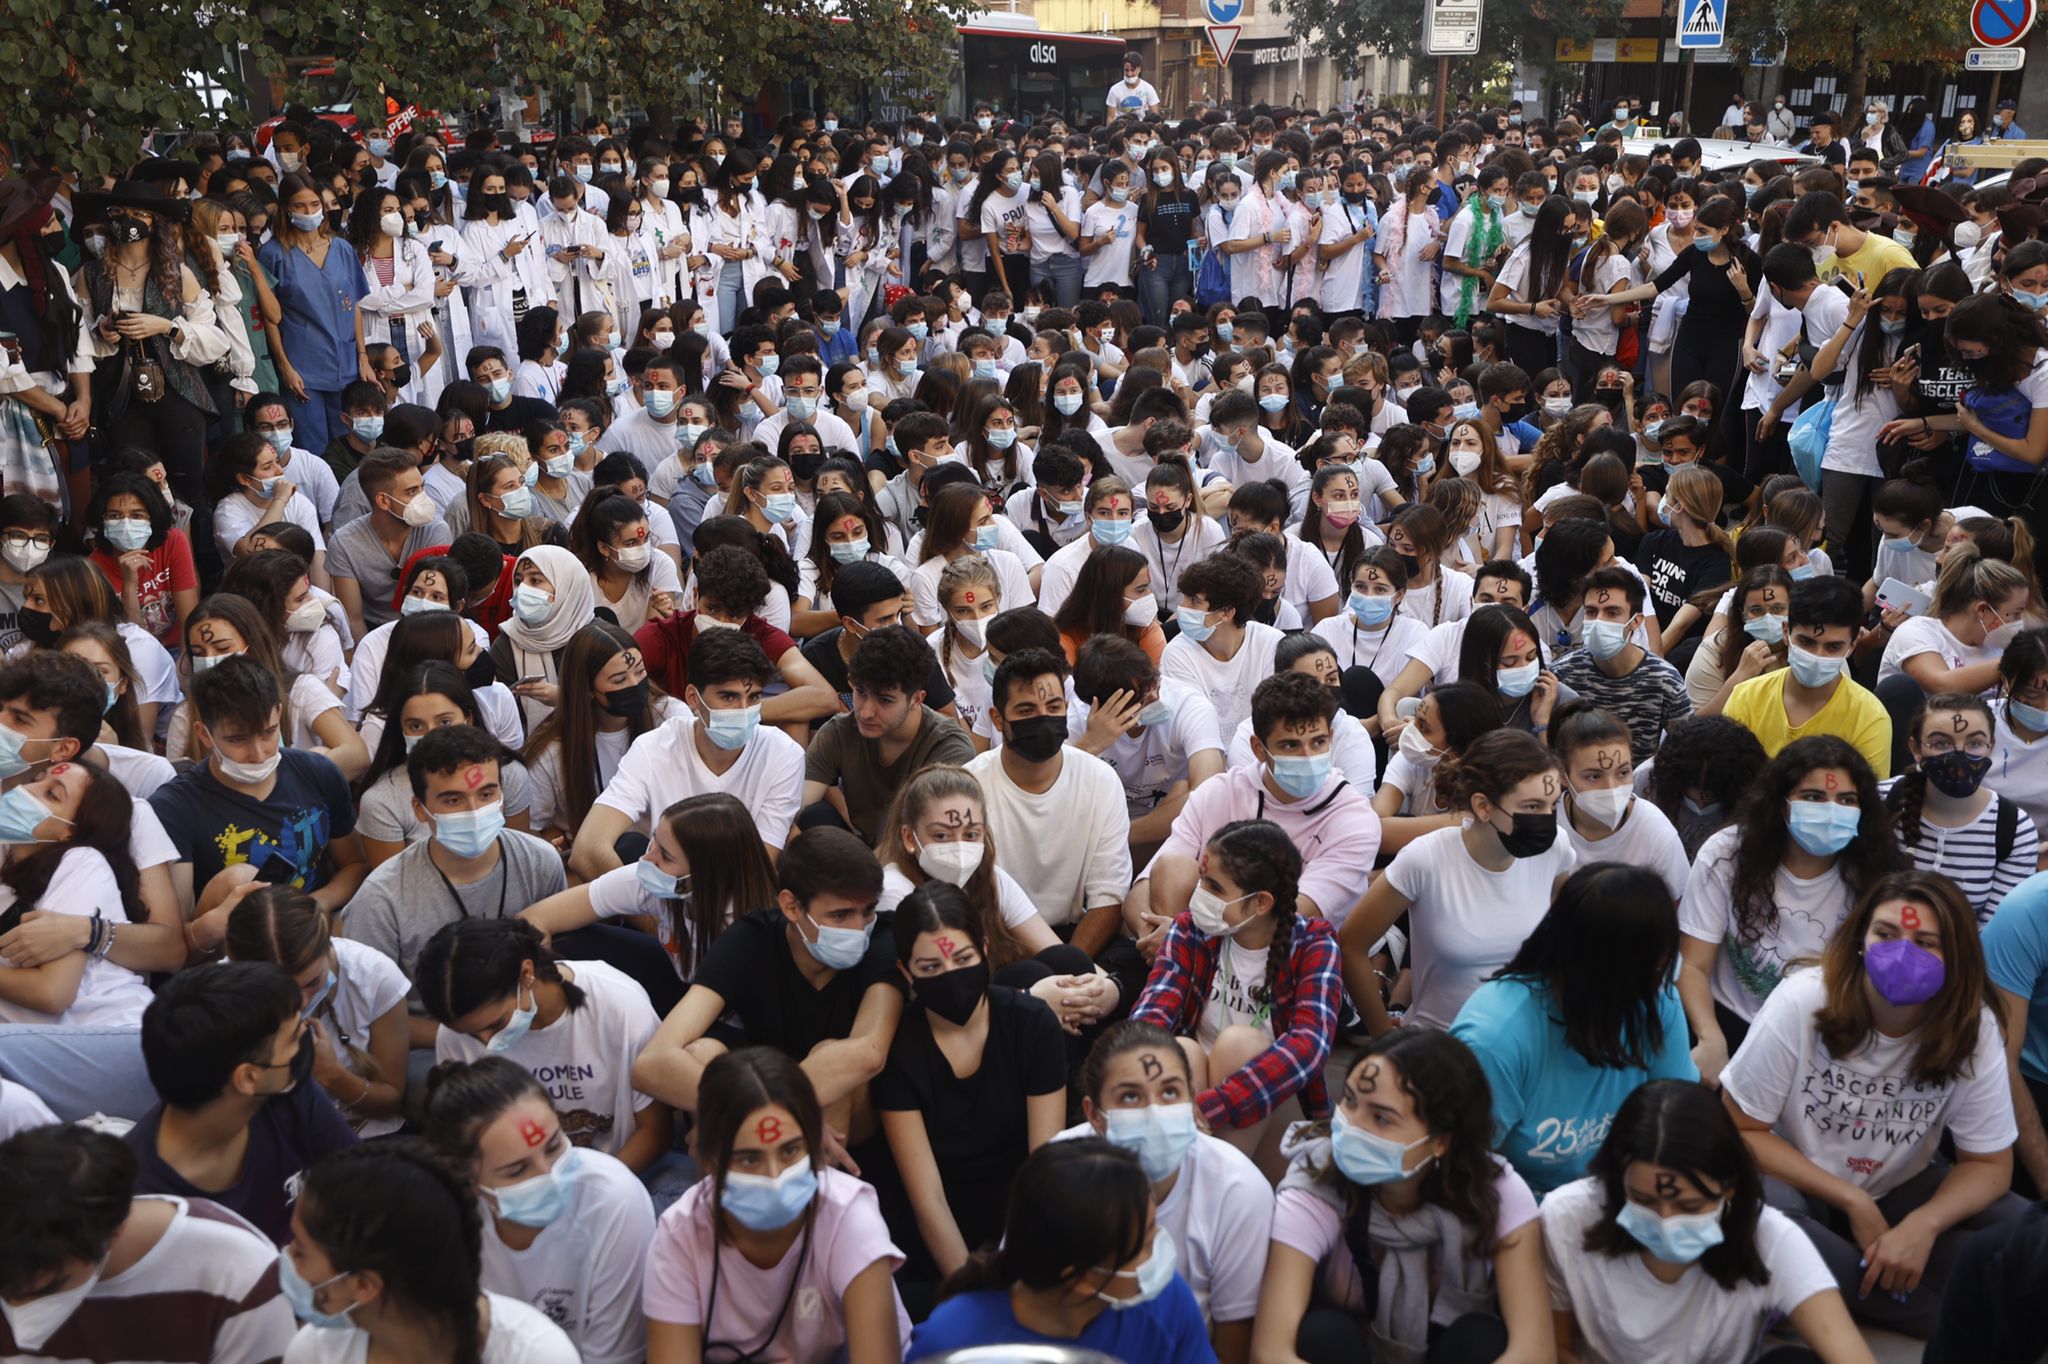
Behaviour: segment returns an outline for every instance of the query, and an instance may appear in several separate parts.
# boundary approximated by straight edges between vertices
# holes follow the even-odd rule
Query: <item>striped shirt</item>
[[[1582,698],[1620,719],[1630,730],[1632,761],[1639,765],[1654,757],[1663,732],[1691,715],[1694,710],[1681,673],[1662,657],[1645,651],[1641,662],[1632,671],[1616,677],[1603,672],[1589,652],[1579,648],[1557,659],[1552,669],[1559,682]]]
[[[1995,794],[1975,820],[1965,827],[1951,828],[1935,824],[1921,814],[1918,842],[1909,844],[1900,838],[1900,848],[1918,870],[1941,873],[1955,882],[1973,907],[1980,924],[1990,919],[2000,901],[2036,870],[2040,838],[2035,824],[2024,810],[2016,810],[2017,821],[2010,852],[2002,862],[1997,857],[1996,826],[2002,798]],[[1903,778],[1893,778],[1880,783],[1879,790],[1886,793]]]
[[[269,1239],[238,1214],[205,1200],[143,1195],[135,1203],[164,1201],[176,1206],[174,1218],[155,1245],[123,1273],[99,1281],[77,1309],[38,1350],[19,1349],[6,1319],[0,1315],[0,1359],[47,1360],[78,1364],[156,1364],[161,1361],[255,1364],[280,1360],[298,1325],[277,1284],[278,1252]]]

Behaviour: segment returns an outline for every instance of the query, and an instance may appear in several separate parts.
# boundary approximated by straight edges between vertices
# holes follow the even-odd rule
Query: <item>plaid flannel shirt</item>
[[[1197,1103],[1211,1126],[1245,1127],[1268,1116],[1291,1095],[1299,1094],[1306,1117],[1327,1117],[1330,1107],[1323,1071],[1337,1029],[1343,997],[1339,950],[1334,929],[1326,919],[1295,919],[1286,960],[1279,965],[1270,1010],[1274,1044],[1239,1071],[1197,1096]],[[1192,1033],[1198,1026],[1226,939],[1202,934],[1184,911],[1169,928],[1143,992],[1131,1015],[1175,1033]]]

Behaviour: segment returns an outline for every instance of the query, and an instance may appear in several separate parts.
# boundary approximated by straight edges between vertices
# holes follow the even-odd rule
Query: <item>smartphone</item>
[[[545,675],[535,674],[519,677],[514,685],[525,685],[547,682]]]
[[[1886,611],[1902,611],[1915,616],[1925,615],[1933,600],[1928,593],[1893,577],[1887,577],[1880,585],[1876,598],[1878,605]]]
[[[273,853],[265,861],[259,869],[256,879],[266,885],[286,885],[293,881],[297,875],[297,869],[290,861]]]

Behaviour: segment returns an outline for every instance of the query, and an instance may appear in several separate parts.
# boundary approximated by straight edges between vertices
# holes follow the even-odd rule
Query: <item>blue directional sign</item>
[[[1204,0],[1204,9],[1209,23],[1219,25],[1231,24],[1237,22],[1243,12],[1245,0]]]

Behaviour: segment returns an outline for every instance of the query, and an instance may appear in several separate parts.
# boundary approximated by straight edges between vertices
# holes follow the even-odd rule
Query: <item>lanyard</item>
[[[713,1350],[730,1351],[731,1357],[720,1364],[753,1364],[773,1343],[787,1316],[803,1272],[816,1218],[814,1213],[806,1215],[806,1223],[797,1263],[792,1274],[790,1284],[777,1314],[760,1343],[748,1350],[727,1342],[707,1341],[703,1352],[708,1357]],[[722,1250],[716,1225],[717,1209],[713,1208],[713,1273],[702,1328],[703,1336],[710,1337],[715,1314],[722,1259]]]
[[[509,877],[509,866],[503,853],[502,838],[493,845],[500,848],[499,866],[503,875],[495,918],[503,920]],[[456,904],[461,917],[466,920],[470,915],[465,903],[444,872],[432,861],[430,851],[427,859],[436,872],[447,891]]]

